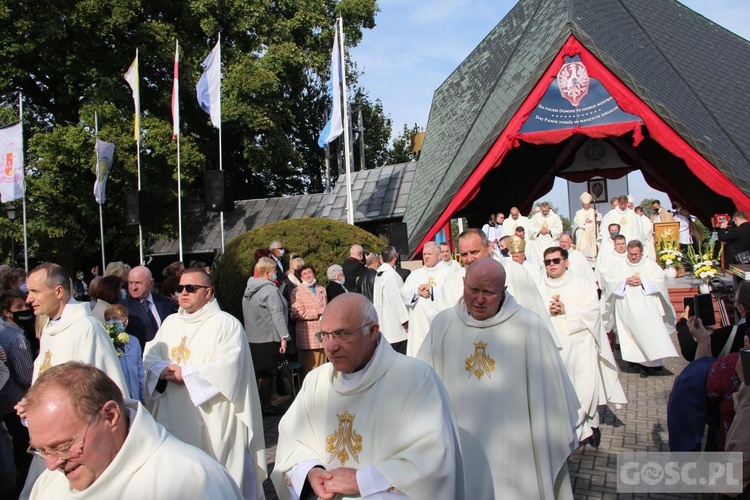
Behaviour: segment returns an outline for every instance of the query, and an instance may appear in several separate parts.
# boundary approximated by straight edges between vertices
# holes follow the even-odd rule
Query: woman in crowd
[[[316,283],[315,270],[311,265],[303,265],[299,272],[302,283],[291,291],[291,318],[296,321],[295,329],[299,360],[302,364],[301,379],[310,371],[326,362],[323,346],[316,338],[316,334],[320,331],[319,320],[326,306],[327,301],[325,289]]]

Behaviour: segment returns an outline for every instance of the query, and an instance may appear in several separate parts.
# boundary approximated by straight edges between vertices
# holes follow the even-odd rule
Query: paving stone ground
[[[622,408],[600,408],[602,440],[598,450],[587,446],[582,447],[572,454],[568,461],[575,497],[580,500],[599,499],[697,499],[699,495],[652,494],[648,495],[618,494],[616,489],[617,483],[617,453],[627,451],[668,451],[667,418],[666,411],[667,401],[675,378],[687,364],[682,358],[667,359],[661,374],[643,378],[619,358],[619,351],[614,351],[621,368],[620,379],[629,402]],[[279,416],[264,418],[267,460],[271,471],[275,458]],[[265,484],[266,495],[269,500],[276,500],[277,496],[272,485],[268,479]],[[291,402],[291,398],[277,403],[286,408]],[[677,342],[674,334],[673,341]]]

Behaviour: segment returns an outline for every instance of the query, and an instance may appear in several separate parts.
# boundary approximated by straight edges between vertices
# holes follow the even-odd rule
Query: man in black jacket
[[[355,292],[357,279],[365,269],[365,266],[362,261],[364,253],[361,245],[357,244],[351,246],[349,256],[342,265],[345,281],[344,285],[347,290],[351,292]]]
[[[137,338],[144,349],[145,343],[153,339],[163,320],[168,316],[176,312],[174,303],[169,299],[152,291],[154,282],[151,271],[144,266],[137,266],[132,269],[128,275],[128,296],[121,302],[128,310],[129,314],[126,332]]]
[[[735,227],[729,227],[727,222],[722,223],[718,231],[718,239],[725,243],[725,264],[729,264],[748,263],[748,257],[746,253],[750,251],[750,224],[745,213],[737,211],[732,217],[732,222]],[[744,260],[742,255],[745,253]]]
[[[382,264],[379,253],[368,253],[366,259],[366,267],[357,280],[357,286],[356,291],[366,297],[372,302],[373,300],[373,295],[374,283],[378,268]]]

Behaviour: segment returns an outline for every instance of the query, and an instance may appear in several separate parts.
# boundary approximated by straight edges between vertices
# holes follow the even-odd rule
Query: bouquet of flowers
[[[121,321],[106,321],[104,326],[117,353],[117,357],[123,357],[125,345],[130,342],[130,336],[126,333],[124,325]]]
[[[714,254],[715,242],[710,242],[704,247],[700,244],[697,253],[690,245],[688,248],[688,260],[692,266],[694,276],[705,282],[718,275],[720,271],[720,261],[722,249],[714,259]]]
[[[659,264],[664,268],[671,266],[680,267],[683,255],[679,250],[679,242],[672,240],[666,240],[662,237],[658,243],[657,248]]]

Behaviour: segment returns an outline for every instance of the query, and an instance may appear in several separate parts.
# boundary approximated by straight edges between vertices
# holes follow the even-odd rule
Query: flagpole
[[[178,205],[178,237],[179,261],[183,261],[182,217],[181,198],[181,168],[180,145],[179,118],[179,45],[177,40],[176,45],[174,69],[173,107],[173,130],[177,143],[177,183]]]
[[[103,214],[102,203],[97,202],[99,209],[100,236],[102,263],[102,273],[106,266],[105,254],[104,239],[104,235]],[[98,124],[98,114],[95,110],[95,136],[96,168],[96,176],[98,181],[101,182],[99,177],[100,171],[99,165]]]
[[[139,101],[137,111],[138,115],[136,118],[137,130],[136,142],[137,146],[137,189],[140,194],[141,188],[141,144],[140,121],[140,103]],[[142,224],[139,216],[139,264],[144,265],[143,244],[143,233]],[[138,71],[139,61],[139,52],[137,47],[136,52],[136,68]],[[139,92],[138,94],[138,100],[140,100]],[[139,82],[136,83],[139,87]]]
[[[341,16],[338,20],[340,36],[339,38],[340,50],[341,72],[342,100],[344,127],[344,142],[345,154],[346,180],[347,208],[347,222],[352,225],[354,224],[354,218],[351,183],[351,167],[349,125],[347,98],[347,90],[345,70],[344,43],[343,21]]]
[[[221,250],[222,256],[225,252],[224,213],[223,209],[220,213],[220,223],[221,245]],[[222,125],[220,119],[218,130],[219,128],[219,171],[223,170],[223,163],[222,140]],[[221,37],[221,32],[219,32],[218,36],[219,52],[219,56],[221,53],[220,45]],[[219,86],[219,109],[221,109],[221,86]],[[219,58],[219,65],[221,62],[221,58]],[[220,112],[218,116],[221,116]]]
[[[22,200],[23,222],[24,244],[24,264],[27,275],[29,270],[28,257],[27,225],[26,196],[25,165],[23,160],[21,165],[22,171],[23,185],[24,187]],[[23,153],[23,102],[22,93],[19,93],[19,117],[21,124],[21,150]]]

